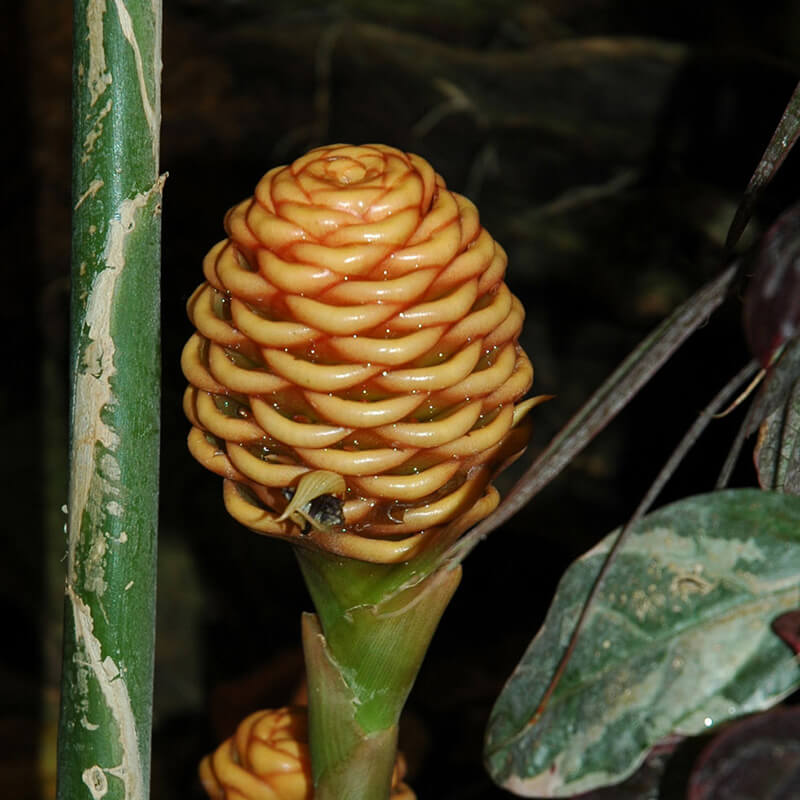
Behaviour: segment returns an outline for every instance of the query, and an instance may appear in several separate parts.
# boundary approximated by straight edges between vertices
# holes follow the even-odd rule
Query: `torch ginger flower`
[[[524,449],[527,434],[516,425],[539,398],[519,402],[532,383],[533,369],[517,341],[525,314],[503,281],[507,256],[480,223],[476,207],[452,190],[424,159],[384,145],[335,145],[315,149],[290,165],[272,169],[258,183],[254,196],[231,209],[224,222],[228,238],[215,245],[204,259],[205,280],[187,304],[196,331],[185,347],[181,365],[190,384],[183,404],[193,427],[188,440],[191,452],[205,466],[223,477],[227,511],[250,529],[348,557],[380,563],[406,561],[433,539],[450,541],[497,507],[498,494],[489,482],[498,469]]]

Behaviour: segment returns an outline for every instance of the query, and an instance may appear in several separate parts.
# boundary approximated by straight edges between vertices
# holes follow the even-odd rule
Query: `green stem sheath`
[[[74,0],[73,145],[73,221],[71,335],[71,429],[64,651],[58,757],[58,799],[65,800],[88,797],[110,800],[143,800],[148,796],[152,705],[160,399],[159,313],[160,215],[163,178],[159,176],[161,37],[161,0]]]
[[[461,569],[441,569],[398,588],[398,566],[366,564],[298,547],[297,556],[318,615],[306,615],[302,627],[309,686],[310,741],[316,800],[386,800],[389,794],[391,774],[395,759],[398,721],[436,627],[459,582]],[[399,574],[414,575],[415,569],[408,564]]]

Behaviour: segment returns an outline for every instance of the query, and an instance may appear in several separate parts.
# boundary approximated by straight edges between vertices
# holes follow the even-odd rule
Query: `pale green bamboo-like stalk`
[[[391,779],[396,755],[399,718],[437,625],[460,581],[461,568],[440,570],[425,575],[424,557],[401,565],[368,564],[296,548],[296,554],[318,615],[306,614],[303,619],[303,640],[309,694],[309,739],[316,800],[386,800],[390,795]]]
[[[71,364],[70,486],[68,507],[64,654],[58,754],[58,799],[65,800],[87,797],[111,800],[143,800],[149,793],[154,632],[160,390],[159,319],[160,215],[163,180],[159,173],[161,38],[161,0],[74,0]]]

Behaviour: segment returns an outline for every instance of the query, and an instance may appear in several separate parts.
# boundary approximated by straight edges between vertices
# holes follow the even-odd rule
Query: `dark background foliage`
[[[165,0],[162,168],[169,173],[164,204],[162,516],[153,799],[199,797],[194,765],[252,709],[288,702],[300,679],[299,614],[310,606],[289,548],[241,530],[223,512],[219,480],[196,465],[185,450],[178,354],[190,332],[183,305],[201,278],[201,258],[221,236],[224,210],[247,195],[266,170],[326,141],[385,142],[427,157],[453,188],[470,196],[478,205],[485,225],[510,253],[509,282],[528,308],[524,342],[536,369],[536,389],[559,397],[535,411],[534,454],[643,335],[718,269],[727,225],[800,72],[800,8],[789,0],[764,3],[604,0],[435,0],[312,2],[245,0]],[[2,229],[7,297],[2,307],[4,381],[0,401],[6,555],[0,567],[0,599],[7,640],[0,670],[0,795],[20,799],[48,797],[59,668],[67,412],[67,330],[69,263],[70,11],[68,4],[31,0],[1,6],[0,39],[6,74]],[[500,798],[481,768],[481,736],[492,702],[542,619],[558,577],[572,559],[625,519],[683,430],[716,389],[747,359],[735,297],[676,357],[608,431],[523,513],[485,542],[465,564],[465,580],[443,621],[408,706],[402,737],[420,798]],[[738,420],[719,420],[667,490],[669,499],[711,488]],[[760,206],[744,245],[796,199],[798,167],[791,157]],[[753,469],[744,458],[733,484],[753,484]],[[44,793],[31,775],[44,775]]]

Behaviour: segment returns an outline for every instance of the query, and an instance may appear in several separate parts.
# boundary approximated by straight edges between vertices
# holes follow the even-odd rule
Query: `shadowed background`
[[[524,343],[536,370],[534,390],[559,396],[533,412],[536,423],[530,452],[535,454],[638,340],[717,269],[727,224],[800,72],[800,8],[788,0],[758,5],[624,0],[436,0],[313,2],[238,0],[165,0],[162,169],[168,171],[163,218],[163,448],[153,798],[199,798],[195,766],[250,710],[288,703],[300,680],[299,613],[311,607],[289,547],[248,533],[225,515],[219,480],[194,463],[186,450],[179,353],[190,332],[183,305],[201,278],[201,258],[223,234],[222,217],[272,165],[289,162],[317,143],[381,141],[426,157],[454,188],[477,202],[484,224],[509,253],[508,283],[528,309]],[[6,551],[0,567],[0,597],[7,641],[0,669],[0,795],[21,800],[50,798],[59,666],[66,491],[71,22],[69,5],[30,0],[0,9],[0,37],[6,77],[2,219],[7,295],[3,304],[2,477]],[[735,299],[696,336],[628,410],[560,479],[466,561],[464,581],[444,619],[408,704],[400,734],[411,766],[410,782],[421,798],[504,798],[485,776],[480,757],[483,726],[500,688],[540,623],[560,573],[572,559],[625,519],[677,439],[715,390],[746,360]],[[667,491],[669,499],[711,488],[738,419],[717,422]],[[750,239],[796,197],[798,168],[792,156],[762,203]],[[753,472],[744,458],[733,483],[753,483]]]

